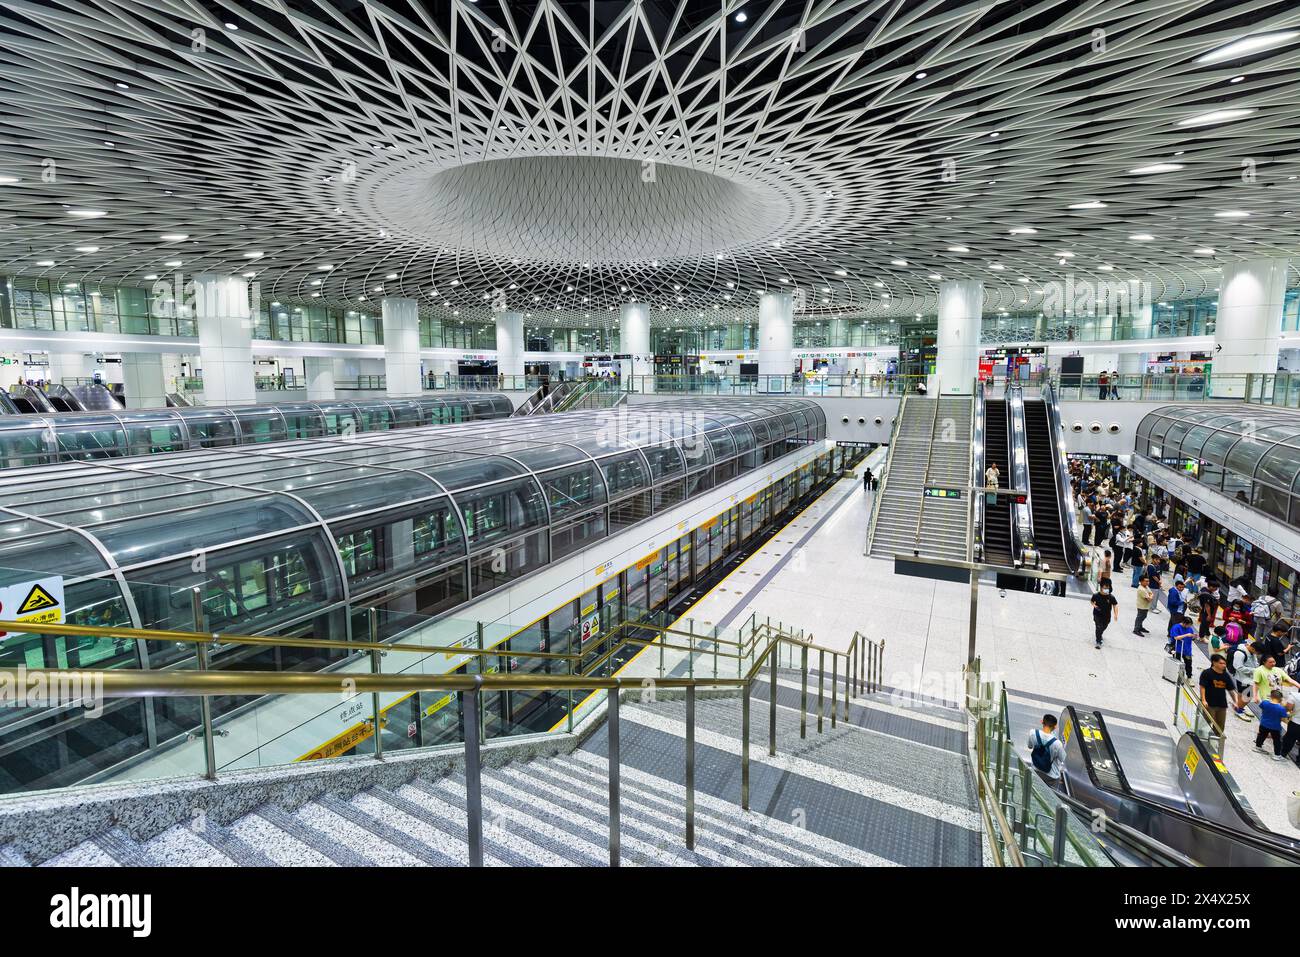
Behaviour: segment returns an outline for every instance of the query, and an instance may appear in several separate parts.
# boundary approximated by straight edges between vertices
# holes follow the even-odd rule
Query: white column
[[[64,379],[69,380],[68,385],[75,384],[70,380],[92,378],[94,371],[101,368],[93,357],[80,352],[68,353],[50,352],[48,381],[55,383],[62,383]]]
[[[304,367],[306,383],[306,396],[309,401],[330,401],[336,399],[335,386],[334,359],[308,356],[304,358]]]
[[[1276,373],[1288,263],[1287,259],[1254,259],[1225,265],[1222,270],[1215,334],[1216,344],[1212,368],[1214,397],[1242,397],[1245,393],[1245,373]]]
[[[126,407],[134,409],[157,409],[166,407],[166,380],[162,355],[146,353],[123,353],[121,357]]]
[[[620,312],[620,354],[630,355],[631,359],[620,360],[621,374],[625,379],[630,376],[636,377],[633,384],[623,386],[643,392],[654,392],[653,367],[653,355],[650,344],[650,306],[636,302],[622,304]]]
[[[779,292],[763,292],[759,300],[759,361],[760,391],[785,391],[785,387],[779,387],[765,377],[774,376],[788,377],[794,372],[793,339],[794,301],[792,294]]]
[[[978,371],[983,303],[983,286],[981,280],[943,281],[939,288],[937,306],[936,376],[940,392],[945,395],[968,395],[972,393]]]
[[[390,396],[414,396],[422,393],[421,377],[418,302],[413,299],[389,297],[382,301],[382,318],[385,353],[386,394]]]
[[[496,341],[498,374],[504,376],[524,376],[524,354],[525,350],[523,316],[520,312],[503,311],[496,313]]]
[[[248,296],[248,282],[241,277],[221,274],[205,273],[194,278],[194,311],[198,333],[203,386],[204,404],[214,406],[246,405],[256,403],[252,347],[252,325]]]
[[[1144,301],[1134,304],[1129,325],[1132,339],[1149,339],[1152,333],[1153,317],[1152,302]],[[1134,374],[1146,372],[1146,350],[1142,351],[1120,352],[1118,369],[1119,373]]]

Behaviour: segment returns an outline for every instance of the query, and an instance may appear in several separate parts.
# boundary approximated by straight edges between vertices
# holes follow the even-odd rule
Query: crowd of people
[[[1069,470],[1083,529],[1083,541],[1097,585],[1092,600],[1095,648],[1103,648],[1106,629],[1120,617],[1115,582],[1127,570],[1127,583],[1134,593],[1136,611],[1131,632],[1141,639],[1153,634],[1147,624],[1153,616],[1165,619],[1164,651],[1179,662],[1188,681],[1193,678],[1194,649],[1199,645],[1211,662],[1198,676],[1201,702],[1222,734],[1230,710],[1241,721],[1259,720],[1255,749],[1263,754],[1265,741],[1271,742],[1274,759],[1282,761],[1294,754],[1300,765],[1300,644],[1274,587],[1252,596],[1250,583],[1243,578],[1220,581],[1200,548],[1200,530],[1192,518],[1178,528],[1171,527],[1169,501],[1148,501],[1126,479],[1119,463],[1074,461]]]

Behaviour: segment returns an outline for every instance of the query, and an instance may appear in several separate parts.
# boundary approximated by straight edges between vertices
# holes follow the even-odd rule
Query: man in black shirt
[[[1118,619],[1118,602],[1111,593],[1111,586],[1107,582],[1092,596],[1091,600],[1095,629],[1095,648],[1102,648],[1104,632],[1112,621]]]
[[[1227,661],[1222,654],[1213,654],[1211,658],[1211,667],[1203,670],[1200,676],[1201,701],[1215,723],[1217,730],[1222,734],[1226,721],[1229,691],[1235,691],[1234,678],[1227,672]]]

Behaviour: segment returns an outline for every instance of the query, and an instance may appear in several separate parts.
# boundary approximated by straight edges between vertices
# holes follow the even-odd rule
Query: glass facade
[[[1221,406],[1199,407],[1166,406],[1152,411],[1140,422],[1135,443],[1136,452],[1203,483],[1221,493],[1290,524],[1300,526],[1300,420],[1292,413],[1252,405],[1246,409]]]

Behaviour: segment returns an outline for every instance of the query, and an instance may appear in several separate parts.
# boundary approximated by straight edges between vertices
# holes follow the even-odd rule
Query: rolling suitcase
[[[1181,658],[1170,657],[1166,657],[1163,664],[1162,675],[1163,679],[1172,683],[1178,684],[1184,668],[1184,664]]]

